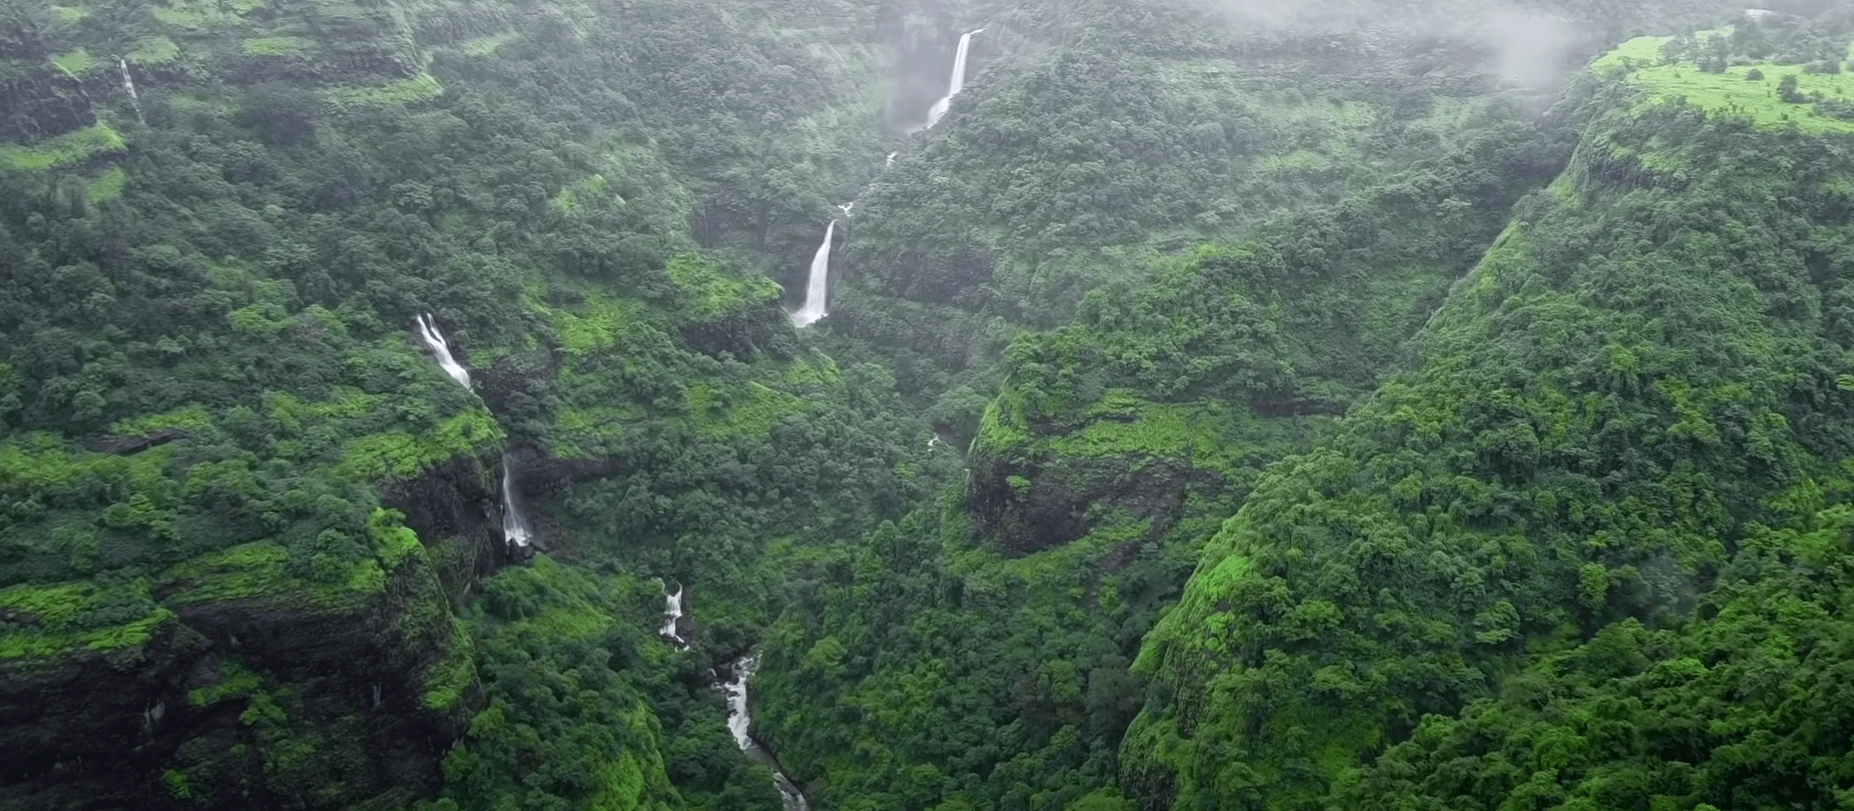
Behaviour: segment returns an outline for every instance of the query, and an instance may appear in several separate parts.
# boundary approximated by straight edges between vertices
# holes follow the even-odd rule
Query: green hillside
[[[1148,808],[1191,808],[1204,797],[1237,798],[1261,808],[1418,807],[1416,797],[1462,791],[1496,805],[1547,795],[1588,807],[1747,805],[1731,770],[1757,767],[1703,763],[1782,731],[1774,719],[1720,727],[1680,744],[1687,756],[1619,742],[1612,757],[1686,760],[1682,779],[1625,779],[1572,751],[1548,789],[1537,788],[1556,755],[1478,763],[1484,778],[1423,776],[1442,757],[1428,749],[1460,710],[1464,727],[1493,722],[1482,707],[1514,707],[1585,666],[1643,673],[1673,639],[1704,634],[1702,617],[1737,609],[1744,576],[1782,578],[1803,547],[1779,553],[1771,544],[1819,526],[1816,513],[1846,490],[1847,347],[1837,307],[1853,165],[1840,138],[1655,101],[1652,75],[1598,86],[1584,106],[1583,146],[1557,185],[1522,202],[1513,223],[1418,336],[1413,364],[1353,410],[1334,443],[1278,467],[1212,541],[1184,597],[1147,639],[1134,669],[1175,697],[1137,719],[1122,745],[1121,781]],[[1767,761],[1765,779],[1830,803],[1836,783]],[[1589,681],[1551,694],[1592,708],[1625,698]],[[1799,752],[1831,755],[1834,738],[1791,737]],[[1652,729],[1676,699],[1655,697],[1638,718]],[[1501,727],[1502,732],[1547,747],[1545,729]],[[1582,709],[1544,705],[1543,716],[1565,724]],[[1816,648],[1767,651],[1770,666]],[[1374,758],[1410,735],[1391,766]],[[1744,633],[1771,620],[1744,615]]]
[[[1846,497],[1854,491],[1854,317],[1843,301],[1854,266],[1854,13],[1823,0],[1781,0],[1750,14],[1722,0],[1278,3],[695,0],[0,0],[0,753],[0,811],[291,809],[377,811],[762,810],[1085,811],[1360,808],[1830,808],[1848,804]],[[828,318],[793,327],[814,254],[833,219]],[[721,685],[750,667],[751,747]],[[926,128],[966,32],[965,90]],[[448,374],[429,344],[439,335],[462,368]]]

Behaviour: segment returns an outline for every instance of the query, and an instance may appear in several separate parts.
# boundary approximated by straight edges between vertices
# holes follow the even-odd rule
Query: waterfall
[[[139,97],[136,90],[125,58],[118,58],[124,87],[131,100],[141,125],[146,127],[146,120],[139,102]]]
[[[846,218],[850,216],[855,201],[851,201],[851,202],[837,206]]]
[[[513,494],[511,465],[506,453],[503,460],[502,494],[503,500],[503,529],[506,543],[510,546],[526,551],[531,545],[531,534],[526,522],[516,505]]]
[[[780,769],[773,755],[750,736],[752,722],[747,694],[747,682],[757,668],[757,659],[750,655],[737,660],[731,667],[732,680],[724,685],[728,710],[728,726],[739,748],[752,759],[765,765],[772,771],[775,783],[782,797],[784,811],[809,811],[809,805],[802,793]]]
[[[826,234],[811,263],[805,301],[800,310],[792,315],[792,320],[795,327],[804,328],[826,316],[826,303],[828,295],[828,267],[836,220],[832,220],[828,226]]]
[[[885,163],[885,168],[892,168],[895,162],[898,152],[891,152],[886,156]]]
[[[926,126],[930,128],[937,124],[948,111],[952,99],[962,91],[965,79],[971,37],[986,30],[981,28],[963,35],[958,43],[948,92],[946,96],[935,103],[930,109]]]
[[[532,532],[515,503],[512,481],[512,467],[509,457],[505,452],[502,462],[503,471],[501,483],[503,506],[502,522],[505,541],[508,546],[526,553],[532,544]],[[421,338],[432,351],[438,363],[451,378],[467,389],[473,389],[468,371],[453,357],[447,341],[437,328],[434,320],[428,312],[417,316],[417,326]]]
[[[418,316],[418,325],[421,338],[433,351],[439,364],[454,380],[467,389],[472,388],[468,372],[464,367],[455,360],[445,339],[437,329],[429,312]]]
[[[666,593],[665,623],[660,630],[660,635],[674,641],[679,647],[684,649],[688,647],[685,641],[677,632],[677,625],[679,620],[684,614],[682,605],[683,589],[680,583],[674,593]]]

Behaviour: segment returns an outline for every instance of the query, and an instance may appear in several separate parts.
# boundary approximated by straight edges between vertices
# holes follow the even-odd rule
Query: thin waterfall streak
[[[795,327],[804,328],[827,316],[829,258],[833,240],[836,220],[832,220],[828,226],[826,234],[811,263],[805,300],[800,310],[791,316]]]
[[[525,551],[530,547],[532,540],[530,531],[514,500],[511,467],[505,454],[503,462],[502,492],[503,500],[503,528],[506,544]]]
[[[947,95],[935,103],[930,109],[926,126],[930,128],[936,125],[949,111],[952,99],[962,91],[966,76],[971,37],[986,30],[981,27],[965,34],[959,39]]]
[[[139,102],[139,97],[135,88],[132,77],[126,62],[126,58],[119,58],[119,66],[123,82],[123,86],[128,95],[137,114],[138,122],[145,127],[147,123],[141,106]]]

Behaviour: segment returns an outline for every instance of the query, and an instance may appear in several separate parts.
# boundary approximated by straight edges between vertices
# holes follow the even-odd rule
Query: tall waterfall
[[[827,232],[811,263],[805,301],[800,310],[791,316],[795,327],[803,328],[825,317],[828,289],[829,258],[833,240],[836,220],[833,219],[827,227]]]
[[[926,126],[930,128],[937,124],[948,111],[952,99],[962,91],[965,80],[970,42],[972,36],[985,30],[980,28],[963,35],[958,43],[947,96],[937,101],[930,109]]]
[[[138,117],[138,121],[146,127],[146,120],[139,102],[139,97],[136,90],[125,58],[119,58],[119,64],[124,88],[129,96]]]
[[[506,543],[525,552],[531,546],[531,532],[514,499],[513,492],[511,466],[506,453],[503,460],[502,494],[503,500],[503,529]]]
[[[775,783],[781,795],[784,811],[809,811],[809,805],[802,793],[779,768],[776,758],[749,735],[752,723],[747,695],[747,681],[757,669],[757,658],[748,655],[732,664],[732,679],[724,685],[728,710],[728,726],[739,748],[751,758],[772,770]]]
[[[673,593],[666,593],[665,623],[660,630],[660,635],[672,640],[681,648],[688,648],[685,640],[679,636],[677,626],[679,620],[684,614],[682,605],[683,593],[683,588],[679,582],[676,589]]]
[[[532,533],[516,504],[513,496],[512,467],[509,457],[505,452],[502,462],[503,470],[501,484],[503,507],[502,519],[505,542],[511,547],[527,552],[532,542]],[[468,372],[453,356],[447,341],[435,325],[435,321],[428,312],[417,316],[417,325],[420,337],[432,351],[439,365],[454,381],[468,389],[473,389]]]
[[[446,340],[437,329],[430,313],[420,314],[417,321],[421,338],[433,351],[440,366],[458,383],[468,389],[472,387],[468,372],[453,356]]]

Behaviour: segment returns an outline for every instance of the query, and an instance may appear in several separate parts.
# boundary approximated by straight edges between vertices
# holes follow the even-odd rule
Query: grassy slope
[[[1806,96],[1818,92],[1831,99],[1854,102],[1854,73],[1814,74],[1804,72],[1800,66],[1766,63],[1729,66],[1723,73],[1706,73],[1689,64],[1662,64],[1661,46],[1673,38],[1648,36],[1630,40],[1594,63],[1593,70],[1625,69],[1629,81],[1647,90],[1643,103],[1657,104],[1681,102],[1703,110],[1746,118],[1761,127],[1781,127],[1792,123],[1805,132],[1854,132],[1854,122],[1818,114],[1809,106],[1786,103],[1778,96],[1776,88],[1785,75],[1796,75],[1798,92]],[[1747,80],[1747,74],[1754,70],[1763,75],[1761,80]],[[1850,46],[1848,59],[1854,60],[1854,46]]]

